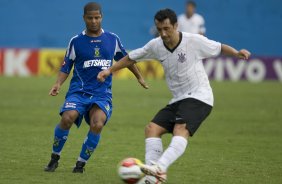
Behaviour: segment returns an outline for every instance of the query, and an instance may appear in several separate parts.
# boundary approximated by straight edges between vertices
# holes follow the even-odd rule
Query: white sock
[[[152,165],[151,161],[155,162],[159,161],[158,160],[161,156],[163,152],[163,147],[161,138],[157,138],[153,137],[151,138],[149,138],[145,139],[146,148],[145,152],[145,161],[146,165]]]
[[[171,141],[170,145],[169,146],[165,151],[158,161],[157,163],[163,171],[166,171],[170,165],[178,159],[184,152],[187,146],[188,142],[184,137],[180,136],[174,136]]]
[[[79,161],[87,163],[88,162],[84,159],[80,157],[78,157],[77,161]]]

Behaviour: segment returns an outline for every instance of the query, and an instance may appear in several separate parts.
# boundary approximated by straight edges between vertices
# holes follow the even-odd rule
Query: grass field
[[[122,159],[129,156],[144,159],[144,140],[143,129],[147,122],[153,117],[156,112],[168,102],[171,96],[164,81],[149,81],[151,88],[145,91],[134,81],[114,81],[113,91],[114,101],[114,111],[111,119],[103,131],[100,145],[87,165],[85,174],[76,174],[70,173],[75,163],[88,128],[84,123],[80,129],[73,127],[68,140],[63,151],[59,167],[55,173],[43,173],[43,168],[49,160],[54,128],[59,121],[58,111],[64,100],[64,96],[68,86],[67,81],[58,97],[48,97],[48,91],[56,78],[6,78],[0,77],[0,184],[19,183],[23,184],[38,183],[54,184],[58,183],[109,184],[121,184],[116,173],[116,165]],[[259,184],[277,184],[282,183],[282,83],[268,82],[253,84],[245,82],[234,83],[226,82],[212,82],[215,95],[215,106],[212,113],[189,143],[189,147],[183,157],[172,166],[169,171],[169,184]],[[166,147],[171,136],[167,135],[164,140]]]

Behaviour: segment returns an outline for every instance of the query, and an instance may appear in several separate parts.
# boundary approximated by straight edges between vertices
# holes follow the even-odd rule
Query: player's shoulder
[[[196,34],[185,32],[181,32],[182,34],[182,38],[186,39],[186,38],[190,39],[188,38],[193,38],[195,35]]]
[[[103,34],[105,34],[105,35],[110,37],[113,38],[120,39],[118,35],[117,34],[110,31],[104,30],[103,29]]]
[[[153,45],[157,45],[161,43],[163,43],[163,42],[160,36],[157,37],[152,39],[148,42],[148,44]]]
[[[203,16],[197,13],[196,13],[193,15],[195,19],[203,21],[201,20],[204,20]]]
[[[198,42],[204,39],[206,39],[206,37],[202,35],[198,34],[183,32],[182,33],[182,37],[183,39],[188,41],[189,42]]]
[[[77,40],[81,39],[83,36],[84,34],[85,36],[85,31],[82,32],[75,35],[70,38],[70,43],[73,43]]]
[[[178,22],[180,19],[180,21],[186,18],[185,14],[180,14],[178,17]]]

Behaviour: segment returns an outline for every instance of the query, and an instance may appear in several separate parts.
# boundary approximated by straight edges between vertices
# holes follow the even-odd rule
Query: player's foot
[[[59,163],[58,162],[60,158],[60,155],[59,155],[52,153],[51,155],[51,159],[47,166],[44,168],[44,171],[49,172],[54,172],[58,166]]]
[[[85,162],[79,161],[77,161],[76,164],[76,166],[74,167],[72,172],[75,173],[83,173],[85,171],[84,166],[85,166]]]
[[[151,165],[153,166],[147,165],[140,165],[141,170],[144,174],[149,175],[156,177],[159,181],[165,183],[167,181],[167,177],[166,172],[162,171],[162,169],[157,165]]]

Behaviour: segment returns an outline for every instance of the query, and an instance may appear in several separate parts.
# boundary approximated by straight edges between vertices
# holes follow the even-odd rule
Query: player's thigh
[[[197,130],[200,126],[203,121],[207,118],[210,113],[213,107],[203,102],[196,99],[191,98],[187,98],[179,102],[179,105],[177,109],[176,118],[176,124],[186,124],[186,128],[187,128],[189,132],[189,136],[193,136],[193,135]]]
[[[87,109],[87,101],[86,97],[83,96],[83,93],[75,93],[67,95],[67,96],[63,105],[60,110],[60,114],[62,117],[62,121],[65,122],[69,122],[74,123],[73,122],[79,127],[82,121],[83,117],[84,114]]]
[[[152,131],[149,133],[157,133],[160,135],[168,132],[172,134],[175,123],[175,110],[174,105],[167,105],[167,106],[160,110],[154,117],[149,125],[155,125],[153,126],[146,127],[146,129],[153,130],[158,130],[156,131]]]

